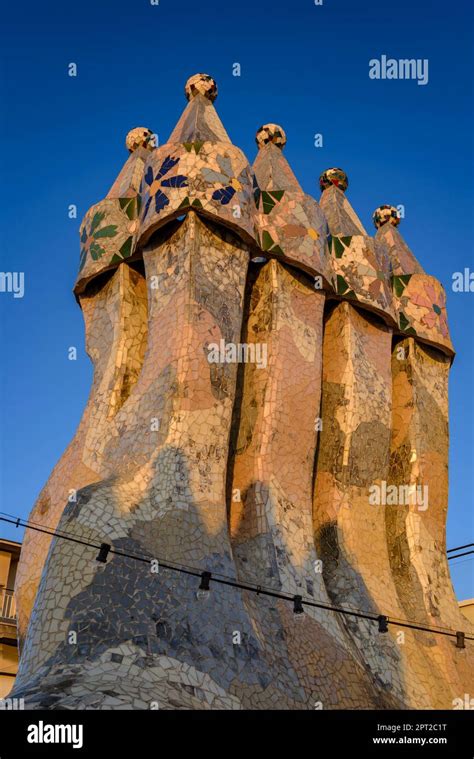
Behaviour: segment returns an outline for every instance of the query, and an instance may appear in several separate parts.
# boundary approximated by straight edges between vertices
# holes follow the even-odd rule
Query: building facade
[[[21,543],[0,538],[0,698],[5,698],[12,689],[18,666],[17,626],[16,619],[16,604],[14,590],[18,563],[20,557]]]

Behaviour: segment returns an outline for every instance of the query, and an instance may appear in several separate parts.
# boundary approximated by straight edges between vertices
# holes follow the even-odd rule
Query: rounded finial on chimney
[[[282,150],[287,141],[286,134],[282,127],[273,123],[269,123],[262,126],[257,130],[256,137],[256,142],[260,150],[262,148],[267,144],[270,143],[277,145]]]
[[[190,101],[195,96],[199,94],[204,96],[212,102],[216,99],[218,92],[217,85],[214,79],[208,75],[201,72],[190,77],[186,82],[185,89],[186,98]]]
[[[400,222],[400,217],[397,210],[394,206],[388,205],[381,205],[374,211],[373,216],[373,220],[374,226],[378,229],[385,224],[389,223],[396,227]]]
[[[150,129],[143,127],[138,127],[129,131],[126,137],[126,146],[130,153],[134,152],[137,148],[142,147],[151,151],[156,147],[156,141],[155,134]]]
[[[347,175],[342,169],[333,167],[326,170],[320,175],[319,181],[321,192],[333,185],[344,191],[347,189],[349,183]]]

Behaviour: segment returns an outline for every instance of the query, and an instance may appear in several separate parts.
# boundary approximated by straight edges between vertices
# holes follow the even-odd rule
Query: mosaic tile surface
[[[156,141],[155,136],[151,130],[145,127],[138,127],[133,129],[127,134],[126,141],[126,146],[130,153],[132,153],[139,148],[143,148],[147,150],[153,150],[156,146]]]
[[[423,274],[394,276],[393,281],[394,296],[397,302],[397,307],[400,331],[408,335],[414,335],[423,340],[444,349],[448,354],[453,355],[453,347],[451,342],[447,323],[446,300],[446,294],[440,282],[433,277]]]
[[[448,498],[448,455],[449,441],[448,418],[448,381],[450,358],[410,337],[396,342],[392,352],[392,387],[393,399],[389,473],[388,482],[399,487],[406,484],[426,488],[426,499],[420,511],[419,504],[386,505],[387,540],[391,570],[405,618],[416,618],[425,624],[437,626],[448,625],[454,629],[460,629],[464,624],[449,577],[445,532]],[[462,651],[458,657],[452,656],[452,643],[443,636],[432,636],[430,641],[419,638],[419,642],[428,647],[429,657],[437,676],[430,687],[437,692],[437,698],[442,699],[444,688],[452,691],[452,684],[464,678],[472,677],[472,670]]]
[[[210,76],[199,72],[198,74],[191,76],[186,83],[185,88],[185,94],[188,100],[190,100],[197,95],[202,95],[212,102],[216,99],[218,92],[216,81]]]
[[[321,287],[344,299],[356,299],[366,307],[377,311],[397,333],[410,334],[409,329],[418,329],[418,336],[452,354],[454,350],[445,334],[444,317],[438,322],[420,312],[420,303],[427,297],[423,286],[416,295],[413,308],[398,299],[399,282],[390,282],[391,276],[424,272],[395,228],[400,221],[396,207],[383,204],[372,214],[377,233],[373,242],[345,195],[350,180],[342,169],[330,168],[322,173],[319,181],[322,192],[319,204],[303,191],[281,151],[288,141],[282,126],[269,122],[258,129],[256,139],[259,151],[252,169],[243,153],[233,145],[213,105],[217,92],[216,82],[206,74],[197,74],[189,79],[185,88],[188,104],[166,144],[156,149],[152,130],[142,127],[130,130],[125,142],[131,154],[104,201],[90,208],[80,229],[81,247],[79,270],[75,291],[80,294],[92,278],[103,271],[117,267],[124,258],[141,258],[143,247],[155,230],[192,210],[205,217],[218,220],[267,256],[281,258],[322,280]],[[441,307],[442,294],[434,283],[437,294],[434,311]]]
[[[180,144],[167,143],[154,152],[146,165],[140,191],[141,202],[140,233],[145,241],[152,231],[160,226],[171,217],[181,215],[191,208],[198,209],[201,214],[218,219],[226,225],[244,233],[250,242],[253,237],[253,182],[247,160],[241,151],[229,143],[202,142],[192,138]]]
[[[403,275],[420,274],[425,273],[423,269],[401,235],[400,231],[391,224],[382,224],[378,229],[375,238],[377,245],[382,248],[384,256],[390,260],[392,275],[397,276]]]
[[[127,266],[120,266],[104,286],[91,285],[86,294],[79,297],[86,329],[86,350],[94,365],[93,381],[88,401],[76,434],[46,483],[30,516],[32,521],[40,526],[56,526],[72,491],[99,480],[106,472],[103,453],[106,442],[114,432],[109,422],[128,396],[140,373],[147,341],[147,302],[146,287],[144,278]],[[48,535],[26,530],[22,548],[24,553],[17,575],[17,619],[19,638],[23,640],[51,540]]]
[[[359,235],[368,236],[366,231],[357,215],[347,199],[343,191],[334,185],[330,185],[328,188],[324,189],[321,195],[319,203],[328,223],[332,235],[340,237],[344,236]]]
[[[344,192],[348,187],[348,177],[342,169],[338,168],[331,168],[324,171],[321,175],[319,181],[321,192],[333,186],[337,187]]]
[[[326,220],[316,201],[304,193],[282,153],[279,136],[281,129],[272,123],[261,128],[257,134],[257,141],[262,143],[253,167],[254,175],[254,197],[256,209],[255,222],[255,236],[258,244],[263,251],[301,266],[305,270],[322,277],[321,287],[332,288],[334,274],[331,264],[328,248],[328,229]],[[265,144],[262,135],[269,139]],[[269,133],[273,139],[268,138]]]
[[[429,488],[428,506],[425,513],[411,504],[403,508],[387,508],[387,520],[392,569],[393,573],[400,576],[400,594],[407,606],[406,613],[414,614],[414,605],[420,611],[424,610],[428,618],[442,620],[451,625],[459,625],[459,614],[452,589],[445,583],[449,573],[445,552],[438,554],[438,546],[445,543],[444,526],[446,521],[448,497],[448,379],[450,364],[449,358],[411,338],[406,338],[395,344],[392,356],[393,393],[392,432],[390,463],[390,481],[397,483],[425,483]]]
[[[390,269],[387,260],[382,257],[372,238],[360,235],[351,236],[331,236],[329,244],[335,276],[336,290],[337,294],[357,302],[366,307],[382,312],[384,317],[390,325],[396,320],[396,316],[391,289]]]
[[[271,143],[283,149],[287,141],[286,134],[282,127],[272,123],[264,125],[257,130],[256,137],[256,142],[258,147],[261,148],[267,144]]]
[[[388,205],[382,205],[375,210],[373,217],[374,226],[378,229],[383,225],[388,223],[396,227],[400,222],[400,218],[397,210],[395,207]]]
[[[330,598],[342,606],[383,612],[391,618],[418,620],[423,625],[423,608],[415,610],[412,603],[410,617],[400,598],[400,577],[392,571],[390,551],[390,523],[385,504],[370,502],[371,488],[391,481],[392,378],[391,366],[392,336],[389,329],[369,315],[365,316],[347,303],[341,303],[328,313],[324,330],[322,395],[323,425],[317,459],[313,511],[316,546],[323,563],[324,580]],[[435,636],[406,631],[402,645],[396,644],[396,626],[384,638],[383,647],[373,641],[367,623],[349,618],[346,623],[351,637],[374,676],[392,694],[417,704],[419,708],[433,708],[435,703],[448,703],[473,674],[463,658],[456,657],[452,640],[444,650],[445,662],[439,660],[444,647]],[[400,452],[405,462],[413,456],[406,448]],[[398,503],[394,508],[403,513],[406,508]],[[451,605],[458,607],[450,590]],[[429,583],[425,577],[425,590],[429,594]],[[447,584],[448,576],[437,572]]]
[[[122,261],[131,257],[135,251],[136,241],[136,234],[138,229],[139,201],[136,197],[115,199],[106,199],[91,208],[86,215],[82,223],[80,231],[80,255],[79,274],[82,286],[94,275],[101,271],[114,267]],[[75,290],[80,291],[81,287]]]
[[[149,156],[149,151],[142,148],[137,148],[132,152],[108,193],[106,198],[134,198],[138,195],[143,175],[144,168]]]
[[[474,632],[457,608],[445,555],[448,447],[447,379],[453,351],[446,322],[445,296],[441,284],[423,270],[396,227],[392,207],[379,207],[375,238],[369,237],[345,194],[349,180],[340,168],[322,172],[320,203],[304,193],[282,152],[287,136],[277,124],[265,124],[257,133],[258,154],[253,167],[231,142],[213,106],[218,87],[209,75],[197,74],[186,85],[188,105],[166,144],[155,149],[151,130],[139,126],[126,137],[130,155],[107,196],[87,213],[81,226],[81,268],[74,291],[84,314],[87,351],[94,364],[94,383],[77,433],[50,476],[30,516],[35,523],[136,555],[174,563],[357,610]],[[17,581],[21,659],[14,692],[31,709],[295,709],[448,708],[473,686],[474,666],[472,643],[459,650],[450,638],[404,628],[403,642],[395,623],[383,634],[373,622],[306,606],[297,616],[288,602],[211,582],[211,592],[198,591],[199,578],[112,554],[101,564],[94,549],[27,530]],[[428,509],[370,503],[369,494],[381,486],[427,485],[432,496]]]

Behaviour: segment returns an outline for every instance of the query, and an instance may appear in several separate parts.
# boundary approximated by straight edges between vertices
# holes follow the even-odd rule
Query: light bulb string
[[[8,513],[0,511],[0,514],[10,518],[9,521],[17,527],[21,526],[41,532],[53,537],[63,537],[77,543],[99,549],[96,545],[78,538],[76,534],[31,520],[24,520]],[[163,561],[152,555],[134,555],[114,549],[112,553],[144,562],[155,560],[163,567],[189,574],[193,569],[196,576],[201,576],[202,569],[188,565],[184,565],[167,559]],[[264,590],[275,593],[279,593],[278,589],[267,585],[254,583],[253,588],[259,592]],[[348,610],[352,609],[355,616],[360,613],[371,619],[376,618],[369,612],[364,612],[349,603],[344,608]],[[218,571],[213,571],[214,582],[218,576],[233,583],[234,578]],[[444,630],[452,633],[451,628],[434,625],[430,625],[430,629]],[[410,624],[419,624],[424,628],[423,623],[418,620],[409,620]],[[456,551],[466,546],[460,546],[449,550]],[[391,619],[396,620],[400,618],[390,615]],[[310,599],[306,597],[305,603],[311,603]],[[407,621],[401,619],[399,623]],[[320,601],[325,609],[324,602]],[[447,558],[457,558],[457,556]]]
[[[51,532],[44,528],[34,525],[23,519],[14,517],[10,519],[0,515],[0,521],[11,523],[30,529],[101,551],[103,547],[107,547],[107,553],[149,564],[153,560],[157,561],[159,567],[196,577],[202,578],[203,571],[193,568],[189,568],[184,565],[174,565],[168,562],[162,562],[156,557],[146,557],[117,550],[105,543],[99,545],[57,532]],[[439,628],[431,626],[416,624],[408,620],[402,620],[382,614],[373,614],[309,600],[300,596],[302,604],[312,608],[316,608],[362,619],[378,622],[383,618],[387,624],[453,637],[457,639],[461,634],[464,640],[474,640],[473,638],[460,631],[455,631],[449,628]],[[239,582],[230,578],[227,579],[211,573],[210,580],[218,584],[243,590],[289,602],[294,603],[295,596],[268,589],[260,585]]]
[[[8,513],[0,511],[0,515],[10,518],[1,521],[8,521],[15,524],[16,527],[25,527],[48,535],[52,537],[63,537],[77,543],[100,549],[100,547],[83,540],[74,533],[30,520],[24,520]],[[196,576],[201,576],[203,570],[200,568],[181,564],[168,559],[161,560],[152,554],[134,555],[114,549],[109,552],[144,562],[148,562],[154,560],[158,561],[159,565],[166,568],[180,570],[184,573],[189,573],[193,569]],[[270,592],[279,593],[279,589],[260,583],[254,583],[253,587],[260,593],[264,590]],[[233,582],[234,578],[223,573],[213,570],[212,574],[215,582],[217,577]],[[355,610],[353,612],[360,612],[361,610],[354,607],[349,603],[346,608]]]

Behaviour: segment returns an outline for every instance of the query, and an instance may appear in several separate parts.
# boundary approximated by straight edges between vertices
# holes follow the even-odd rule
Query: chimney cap
[[[389,205],[380,205],[374,212],[372,217],[374,226],[378,229],[384,225],[384,224],[389,223],[395,227],[400,223],[400,217],[397,208],[393,206]]]
[[[216,99],[218,92],[216,81],[209,75],[202,73],[198,73],[188,78],[185,87],[185,94],[188,101],[189,101],[198,94],[202,95],[212,102]]]
[[[344,192],[347,189],[349,182],[347,175],[342,169],[334,167],[326,170],[320,175],[319,181],[321,192],[333,185],[337,187]]]
[[[260,150],[268,143],[273,143],[281,149],[284,147],[287,141],[286,134],[282,127],[273,123],[267,123],[259,128],[256,133],[256,142]]]
[[[156,146],[156,138],[154,133],[149,129],[145,127],[136,127],[128,132],[126,139],[126,146],[130,153],[134,152],[137,148],[142,147],[150,151],[154,150]]]

